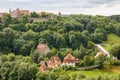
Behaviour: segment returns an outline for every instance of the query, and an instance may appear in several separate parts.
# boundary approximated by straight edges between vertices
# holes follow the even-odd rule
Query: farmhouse
[[[70,54],[69,54],[64,58],[63,63],[61,63],[61,59],[57,56],[52,56],[47,62],[43,61],[40,62],[41,65],[40,70],[42,71],[46,70],[57,67],[60,65],[63,66],[70,66],[75,67],[75,65],[78,61],[79,63],[79,59],[78,59],[74,57]]]
[[[39,55],[40,54],[46,55],[49,51],[50,53],[50,49],[47,44],[41,44],[39,43],[37,47],[37,50],[39,51]]]
[[[52,68],[58,67],[61,63],[61,61],[59,57],[57,56],[53,56],[49,59],[51,60],[45,61],[41,61],[40,64],[41,64],[40,69],[42,71],[48,70]]]
[[[49,68],[52,68],[57,67],[61,64],[61,60],[58,56],[54,56],[50,58],[51,59],[47,61],[47,64]]]
[[[74,57],[70,54],[68,54],[64,59],[62,65],[63,66],[71,66],[75,67],[76,60],[75,57]]]

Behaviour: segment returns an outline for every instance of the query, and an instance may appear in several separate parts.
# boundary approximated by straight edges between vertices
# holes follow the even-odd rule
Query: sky
[[[40,11],[52,12],[57,14],[59,11],[63,14],[80,14],[95,15],[103,15],[107,16],[112,15],[120,14],[120,0],[0,0],[0,12],[5,12],[9,10],[9,9],[13,9],[12,10],[17,8],[22,9],[27,9],[31,11],[35,11],[42,12]]]

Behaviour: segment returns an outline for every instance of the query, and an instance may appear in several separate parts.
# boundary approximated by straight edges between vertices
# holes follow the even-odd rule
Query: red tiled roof
[[[20,13],[23,14],[28,15],[29,14],[29,10],[20,10]]]
[[[64,59],[63,63],[75,63],[76,61],[75,57],[74,57],[70,54],[68,54]]]
[[[49,67],[51,67],[52,68],[57,66],[61,64],[61,61],[59,57],[55,56],[54,56],[50,58],[51,59],[47,61],[48,68]]]
[[[43,71],[48,70],[48,67],[44,64],[46,63],[42,63],[40,67],[40,70]]]
[[[45,64],[45,61],[40,61],[41,66],[44,62]]]
[[[56,61],[60,61],[61,62],[60,58],[57,56],[53,56],[49,59]]]

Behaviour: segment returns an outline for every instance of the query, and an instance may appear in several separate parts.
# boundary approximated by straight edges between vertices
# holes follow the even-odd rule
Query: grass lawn
[[[111,45],[107,44],[109,45],[102,45],[104,49],[108,51],[109,52],[111,48]]]
[[[103,45],[102,46],[108,51],[109,51],[112,45],[116,44],[120,44],[120,37],[114,34],[108,34],[108,40],[107,41],[103,41],[102,43]]]
[[[110,76],[108,77],[114,76],[115,77],[119,75],[120,75],[120,74],[115,72],[103,70],[95,69],[97,70],[84,71],[68,71],[68,73],[71,77],[73,73],[79,73],[84,75],[88,78],[95,78],[99,76],[106,77]]]
[[[103,44],[120,44],[120,37],[116,36],[118,35],[112,34],[108,34],[108,40],[107,41],[103,41]]]
[[[110,65],[104,65],[104,66],[103,70],[108,71],[110,71],[115,72],[120,74],[120,66]]]

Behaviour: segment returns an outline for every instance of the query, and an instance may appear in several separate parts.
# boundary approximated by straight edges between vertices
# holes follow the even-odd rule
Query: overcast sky
[[[18,8],[23,9],[29,9],[31,11],[45,11],[57,13],[60,11],[62,12],[60,13],[67,14],[83,14],[98,15],[111,15],[120,14],[120,0],[0,0],[0,12],[3,11],[7,11],[9,9],[14,9]]]

